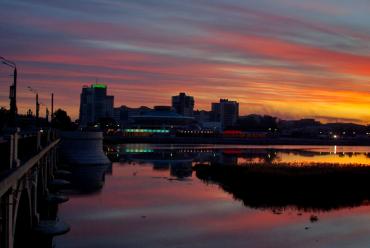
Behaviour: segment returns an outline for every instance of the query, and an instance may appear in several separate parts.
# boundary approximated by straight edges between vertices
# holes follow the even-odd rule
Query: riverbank
[[[336,139],[338,140],[330,139],[332,140],[324,139],[313,139],[291,138],[274,138],[252,139],[231,138],[213,137],[133,137],[111,136],[104,136],[104,142],[110,144],[133,143],[165,144],[222,144],[245,145],[326,145],[335,146],[333,145],[342,146],[370,146],[370,139],[366,138],[358,139]]]
[[[267,163],[263,164],[247,164],[239,166],[228,166],[221,164],[210,165],[206,164],[195,165],[194,169],[198,178],[208,183],[214,183],[220,186],[223,190],[232,194],[235,199],[239,199],[247,206],[254,208],[280,208],[293,207],[304,210],[317,211],[325,211],[349,207],[359,206],[370,199],[370,192],[368,188],[368,182],[370,178],[370,167],[367,165],[344,165],[327,163],[309,164],[310,165],[303,164],[299,165],[295,164],[284,163],[270,164]]]

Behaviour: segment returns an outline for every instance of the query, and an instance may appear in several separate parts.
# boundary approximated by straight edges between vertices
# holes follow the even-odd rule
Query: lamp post
[[[16,101],[17,85],[17,68],[15,63],[11,61],[4,58],[5,57],[0,56],[0,60],[3,64],[13,68],[13,83],[10,87],[9,95],[10,103],[10,126],[15,127],[16,127],[17,107]]]
[[[51,122],[53,122],[54,116],[54,93],[52,93],[51,96]]]
[[[35,105],[36,109],[36,114],[35,112],[36,116],[36,127],[39,127],[39,115],[40,105],[38,95],[38,93],[36,93],[36,107]]]
[[[28,86],[29,91],[30,91],[35,94],[36,98],[35,97],[36,101],[35,110],[36,127],[39,127],[39,115],[40,105],[39,101],[38,92],[34,89],[32,87]]]
[[[35,111],[36,127],[39,127],[40,125],[40,106],[44,106],[45,108],[45,118],[46,122],[48,122],[50,113],[48,107],[43,103],[39,101],[39,98],[38,91],[33,88],[29,86],[27,86],[28,90],[35,94],[36,100]],[[54,95],[52,92],[51,97],[52,95],[51,104],[52,111],[51,115],[51,118],[53,118],[53,113]]]

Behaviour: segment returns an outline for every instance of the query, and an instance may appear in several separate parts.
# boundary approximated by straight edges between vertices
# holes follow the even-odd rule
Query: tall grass
[[[255,208],[283,208],[292,207],[306,211],[327,211],[333,209],[358,206],[369,201],[370,197],[370,166],[366,165],[347,165],[326,163],[312,164],[293,164],[287,163],[271,164],[267,163],[265,164],[245,164],[242,166],[228,166],[220,164],[210,165],[196,165],[194,169],[198,178],[208,183],[216,183],[224,190],[232,194],[234,198],[242,201],[247,206]]]

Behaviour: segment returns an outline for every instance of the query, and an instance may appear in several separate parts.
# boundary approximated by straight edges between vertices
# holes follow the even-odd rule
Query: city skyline
[[[1,1],[0,19],[1,23],[0,51],[2,56],[16,62],[19,70],[18,107],[20,113],[24,113],[30,108],[34,108],[34,93],[27,91],[27,85],[38,90],[41,102],[48,103],[52,92],[56,93],[56,106],[65,109],[75,120],[78,116],[79,94],[82,85],[97,80],[108,85],[110,94],[115,96],[115,106],[170,105],[171,96],[184,92],[195,97],[195,109],[210,110],[210,103],[222,98],[228,98],[240,102],[240,115],[255,114],[267,114],[286,119],[315,118],[324,121],[340,121],[370,124],[370,54],[369,5],[364,1],[318,1],[265,0],[261,1],[159,1],[95,1],[91,5],[82,0],[70,2],[14,1]],[[8,68],[0,67],[0,106],[8,107],[8,89],[11,80]]]

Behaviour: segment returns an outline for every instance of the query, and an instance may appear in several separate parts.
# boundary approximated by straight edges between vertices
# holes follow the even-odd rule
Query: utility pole
[[[0,56],[0,61],[4,64],[12,68],[13,68],[13,83],[10,87],[9,91],[10,107],[10,121],[9,125],[12,127],[16,127],[17,111],[16,95],[17,91],[17,68],[15,63],[11,61],[4,58],[5,57]]]
[[[46,116],[45,116],[47,124],[49,121],[49,110],[46,106],[46,113],[45,111]]]
[[[54,93],[52,93],[51,96],[51,123],[53,121],[54,117]]]
[[[15,127],[16,126],[17,108],[16,97],[17,89],[17,69],[18,68],[14,67],[13,76],[13,85],[10,86],[10,92],[9,96],[10,102],[10,110],[11,116],[10,120],[11,122],[10,124]]]
[[[38,93],[36,93],[36,126],[39,127],[39,112],[40,106],[38,98]]]

